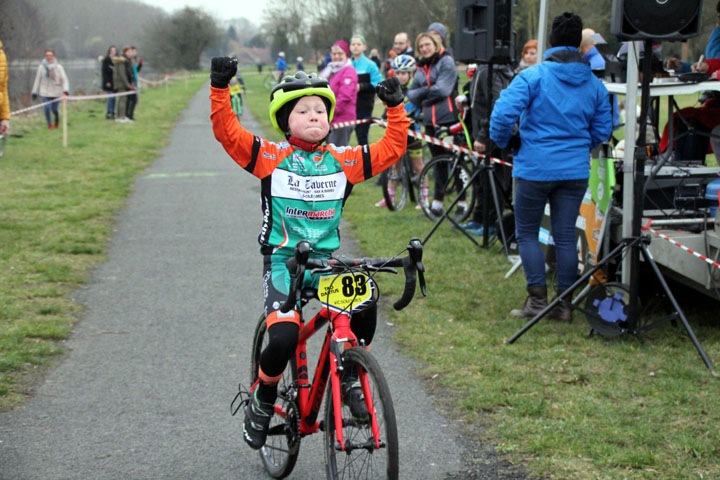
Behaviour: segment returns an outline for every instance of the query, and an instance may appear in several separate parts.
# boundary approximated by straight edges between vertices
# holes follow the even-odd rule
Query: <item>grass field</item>
[[[61,130],[46,131],[43,113],[11,117],[11,133],[0,166],[0,315],[0,408],[14,407],[22,401],[36,373],[55,356],[63,352],[63,344],[82,309],[67,296],[87,281],[92,266],[104,258],[114,216],[124,203],[135,177],[157,157],[180,113],[207,77],[173,83],[168,87],[142,89],[134,124],[123,124],[105,120],[105,100],[68,102],[68,147],[63,149]]]
[[[683,328],[667,325],[646,335],[643,342],[627,337],[609,339],[596,335],[587,339],[588,325],[578,312],[570,325],[544,319],[513,345],[503,343],[526,322],[506,315],[525,300],[524,279],[521,271],[508,279],[502,278],[511,266],[498,249],[480,250],[445,224],[426,245],[425,258],[429,294],[398,314],[386,308],[387,320],[395,325],[395,340],[422,365],[420,372],[442,406],[468,424],[484,426],[478,439],[488,441],[512,462],[524,465],[531,473],[548,478],[569,479],[645,479],[720,478],[720,381],[709,374]],[[370,256],[394,255],[413,236],[424,237],[432,225],[413,208],[394,213],[371,206],[383,195],[372,181],[356,186],[344,210],[353,237],[357,238],[362,252]],[[720,360],[719,304],[689,290],[676,290],[698,338],[716,366]],[[268,92],[248,73],[248,104],[269,133],[267,116]],[[382,283],[384,300],[396,299],[401,293],[401,280]],[[371,140],[383,134],[379,127],[371,127]],[[694,98],[679,99],[682,105],[693,104]]]

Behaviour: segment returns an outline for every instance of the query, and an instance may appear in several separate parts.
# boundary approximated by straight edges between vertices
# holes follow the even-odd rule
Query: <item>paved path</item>
[[[239,381],[247,382],[252,332],[261,307],[260,273],[261,263],[256,237],[260,223],[259,182],[234,163],[215,140],[210,126],[208,93],[205,87],[194,99],[171,134],[169,143],[155,163],[138,179],[126,209],[118,215],[107,262],[97,266],[89,286],[74,295],[88,309],[67,344],[68,353],[37,388],[36,393],[22,409],[0,414],[0,479],[246,479],[265,478],[258,456],[241,441],[240,417],[230,417],[229,406]],[[373,349],[387,375],[399,417],[402,479],[468,478],[464,442],[454,426],[430,408],[432,401],[412,374],[414,364],[396,352],[390,343],[391,327],[381,318]],[[303,440],[300,459],[290,479],[323,478],[322,437],[316,434]],[[255,132],[259,129],[248,115],[243,121]],[[353,254],[347,241],[342,251]]]

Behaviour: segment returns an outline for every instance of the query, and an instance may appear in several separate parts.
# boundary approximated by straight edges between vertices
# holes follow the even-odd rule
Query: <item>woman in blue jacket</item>
[[[575,224],[588,183],[590,151],[608,138],[612,130],[612,118],[607,89],[593,74],[588,64],[584,63],[577,49],[581,42],[582,20],[576,15],[566,12],[554,18],[550,40],[551,48],[544,54],[544,61],[534,67],[523,70],[501,94],[491,114],[490,138],[502,148],[507,147],[515,125],[519,121],[520,148],[514,158],[513,176],[516,180],[515,205],[516,234],[527,282],[528,297],[523,308],[511,312],[512,316],[533,317],[547,306],[547,294],[544,257],[538,239],[539,230],[546,202],[550,203],[552,232],[556,250],[559,293],[576,281],[578,261],[575,239]],[[553,317],[569,321],[571,317],[570,305],[565,301],[551,313]]]

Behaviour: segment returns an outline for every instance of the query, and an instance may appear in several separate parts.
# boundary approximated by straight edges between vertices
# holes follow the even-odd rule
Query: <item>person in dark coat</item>
[[[102,72],[102,90],[109,94],[114,92],[113,83],[113,70],[114,66],[113,61],[113,57],[117,56],[117,48],[113,45],[111,45],[102,61],[101,74]],[[115,119],[115,97],[109,97],[107,100],[106,119]]]

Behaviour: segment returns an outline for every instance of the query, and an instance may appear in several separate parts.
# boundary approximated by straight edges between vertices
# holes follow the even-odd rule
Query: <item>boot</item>
[[[570,305],[572,303],[566,298],[562,300],[550,311],[549,316],[554,319],[570,323],[572,320],[572,309]],[[559,290],[555,298],[563,293],[563,291]]]
[[[535,316],[547,306],[547,286],[540,286],[538,287],[527,287],[528,296],[522,309],[513,309],[510,313],[510,317],[522,317],[531,318]]]

